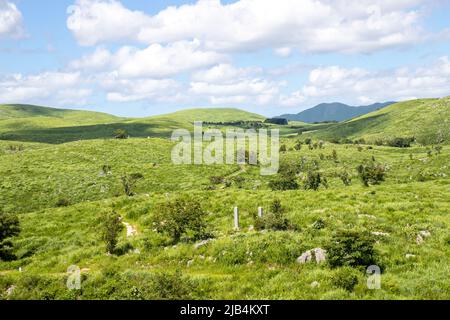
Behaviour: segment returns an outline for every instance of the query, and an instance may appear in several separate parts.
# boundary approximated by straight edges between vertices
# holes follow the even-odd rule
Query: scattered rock
[[[416,243],[419,245],[423,244],[425,242],[425,238],[427,238],[431,236],[431,233],[429,231],[423,230],[424,231],[420,231],[416,238]]]
[[[197,249],[201,248],[201,247],[205,246],[211,242],[212,241],[214,240],[212,239],[206,239],[208,240],[204,240],[194,245],[194,248]]]
[[[431,235],[432,234],[428,231],[424,230],[425,231],[420,231],[419,234],[424,238],[430,237]]]
[[[255,229],[253,225],[251,225],[248,229],[249,232],[253,232]]]
[[[416,255],[412,254],[406,254],[405,257],[407,259],[412,259],[416,257]]]
[[[14,290],[17,288],[15,287],[17,286],[13,285],[6,290],[6,294],[7,296],[11,296],[14,292]]]
[[[376,236],[380,236],[387,237],[391,235],[389,233],[379,232],[372,232],[371,234]]]
[[[361,218],[374,219],[374,220],[378,218],[377,217],[372,215],[365,214],[362,214],[358,215],[358,218]]]
[[[416,238],[416,242],[419,246],[420,245],[424,243],[424,241],[423,237],[419,234]]]
[[[191,267],[194,262],[194,260],[190,260],[187,262],[187,266],[188,268]]]
[[[315,260],[318,265],[322,262],[326,261],[326,251],[323,249],[319,248],[315,248],[304,253],[297,259],[297,263],[301,264],[305,264],[313,261],[313,259]]]
[[[312,282],[310,286],[313,288],[317,288],[320,287],[320,283],[316,281]]]

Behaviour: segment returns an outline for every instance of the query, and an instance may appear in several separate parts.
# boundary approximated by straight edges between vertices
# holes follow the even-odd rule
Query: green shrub
[[[361,165],[357,167],[357,170],[360,178],[363,184],[367,187],[370,185],[377,185],[379,184],[383,181],[385,181],[386,168],[382,165],[376,164],[372,161]]]
[[[374,247],[375,241],[371,234],[366,232],[348,231],[341,231],[336,233],[325,247],[327,254],[329,265],[334,268],[344,266],[348,266],[353,267],[362,266],[366,267],[375,264],[375,257],[376,255]]]
[[[138,181],[144,178],[144,176],[140,173],[135,173],[131,175],[127,174],[121,177],[122,184],[124,191],[127,196],[134,196],[134,194],[133,190],[135,187]]]
[[[56,207],[68,207],[70,205],[70,201],[66,198],[60,198],[56,203]]]
[[[287,148],[285,144],[283,144],[282,146],[281,144],[280,151],[280,152],[284,153],[287,152]]]
[[[285,218],[285,210],[282,205],[280,200],[277,199],[272,202],[269,211],[261,218],[256,216],[255,225],[256,230],[264,230],[283,231],[287,230],[292,228],[292,227],[288,219]]]
[[[394,138],[394,139],[387,141],[387,145],[392,147],[403,148],[407,148],[411,147],[411,145],[415,140],[415,138],[409,138],[399,137]]]
[[[320,219],[316,221],[312,224],[312,228],[318,230],[324,229],[326,226],[326,224],[324,220],[322,219]]]
[[[129,136],[127,131],[123,129],[117,129],[116,131],[115,129],[114,135],[115,139],[128,139]]]
[[[204,239],[209,236],[206,232],[206,224],[205,219],[207,214],[202,208],[199,201],[188,198],[179,198],[173,201],[164,203],[156,207],[152,220],[155,230],[159,233],[166,234],[171,237],[174,243],[178,243],[183,238],[188,241]]]
[[[299,185],[295,176],[286,176],[282,175],[269,182],[269,187],[274,191],[280,191],[295,190],[299,189]]]
[[[294,148],[296,151],[300,151],[302,148],[302,142],[299,140],[298,140],[295,145]]]
[[[123,231],[124,227],[121,221],[120,215],[113,211],[114,212],[109,212],[102,217],[101,235],[102,239],[106,244],[106,252],[111,254],[115,253],[115,251],[120,233]]]
[[[322,185],[327,188],[328,186],[328,182],[326,178],[324,178],[320,172],[312,170],[309,170],[307,174],[304,183],[304,189],[307,190],[312,190],[317,191],[320,187]]]
[[[224,183],[225,178],[222,176],[214,176],[210,177],[210,183],[213,185],[218,185]]]
[[[13,249],[13,245],[10,238],[16,237],[20,232],[20,223],[17,215],[11,214],[7,214],[0,211],[0,260],[11,260],[15,258],[14,254],[12,253]]]
[[[181,271],[178,270],[174,273],[158,273],[153,277],[151,286],[154,291],[159,299],[166,300],[184,300],[192,298],[192,294],[196,289],[196,285],[191,280],[187,278],[182,275]]]
[[[344,268],[340,268],[333,273],[332,278],[332,284],[337,287],[340,288],[344,289],[350,292],[352,292],[359,281],[359,272],[349,267],[342,267]]]
[[[345,186],[350,186],[352,182],[352,179],[348,171],[344,170],[346,171],[342,171],[339,175],[339,177]]]

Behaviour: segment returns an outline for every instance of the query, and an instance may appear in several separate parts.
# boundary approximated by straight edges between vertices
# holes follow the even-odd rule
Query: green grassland
[[[298,137],[295,131],[303,131],[307,125],[299,123],[282,128],[287,151],[281,154],[281,163],[314,163],[328,182],[328,188],[322,187],[317,191],[306,190],[272,191],[269,184],[275,177],[261,177],[258,166],[219,165],[215,166],[173,165],[170,158],[173,143],[166,138],[173,128],[189,128],[195,120],[221,122],[241,120],[259,121],[262,117],[229,109],[207,110],[200,109],[144,119],[117,119],[101,116],[97,123],[89,126],[99,127],[98,135],[88,131],[84,137],[78,125],[60,126],[42,119],[57,117],[53,114],[27,117],[10,111],[8,118],[0,121],[0,211],[19,214],[22,231],[14,241],[16,260],[0,262],[0,299],[342,299],[450,299],[450,147],[444,144],[439,152],[433,146],[414,144],[411,148],[325,143],[322,148],[294,150]],[[345,290],[333,281],[340,269],[333,269],[327,264],[299,264],[295,261],[303,252],[327,245],[337,230],[358,230],[376,233],[377,264],[382,268],[382,290],[368,290],[365,268],[353,270],[358,276],[354,290]],[[198,199],[207,214],[207,226],[213,240],[202,246],[194,242],[169,243],[153,229],[152,219],[161,204],[184,195]],[[107,255],[99,231],[103,214],[115,210],[138,232],[131,237],[123,230],[118,245],[122,254]],[[268,208],[274,199],[279,199],[286,210],[286,216],[295,228],[288,231],[253,231],[258,207]],[[386,181],[366,188],[358,179],[356,167],[370,158],[387,168]],[[373,138],[390,133],[401,136],[401,122],[395,122],[395,128],[384,126],[381,132],[369,126],[361,133],[347,129],[351,138]],[[135,197],[124,196],[121,176],[140,172],[145,178],[136,184]],[[67,290],[68,266],[77,265],[82,272],[82,290]],[[299,136],[302,140],[311,135],[316,143],[344,123]],[[111,139],[115,127],[128,129],[132,138],[125,140]],[[236,205],[241,211],[241,230],[233,230],[233,209]],[[14,117],[26,123],[29,129],[8,127],[4,122]],[[216,176],[231,180],[230,184],[213,184],[209,179]],[[351,185],[345,186],[339,177],[346,170],[352,179]],[[417,244],[417,236],[422,230],[430,233],[423,243]],[[396,107],[378,112],[391,116]],[[440,123],[448,123],[450,118],[444,113]],[[301,172],[296,179],[301,182],[306,172]],[[324,224],[322,228],[313,227],[319,220]],[[420,118],[416,119],[415,129],[421,127]],[[105,174],[103,166],[108,166],[111,171]],[[414,110],[417,102],[410,102]]]

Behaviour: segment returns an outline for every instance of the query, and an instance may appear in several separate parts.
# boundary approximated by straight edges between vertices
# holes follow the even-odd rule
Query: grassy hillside
[[[181,128],[191,129],[194,121],[216,122],[239,121],[263,121],[264,117],[236,109],[200,109],[186,110],[166,115],[135,119],[126,119],[100,113],[56,109],[32,106],[1,106],[2,117],[0,119],[0,140],[51,143],[62,143],[81,140],[111,138],[116,129],[125,129],[133,137],[170,137],[173,130]]]
[[[28,145],[21,152],[4,149],[0,156],[0,176],[5,177],[0,183],[0,209],[9,212],[21,212],[22,234],[14,241],[18,260],[0,263],[0,298],[19,299],[148,299],[172,298],[245,299],[449,299],[450,225],[448,195],[450,168],[448,164],[450,150],[447,146],[439,153],[427,154],[428,149],[423,147],[400,149],[376,146],[362,149],[357,146],[325,144],[324,149],[292,151],[282,154],[282,162],[301,161],[319,166],[330,186],[317,190],[271,191],[268,185],[272,177],[260,177],[258,167],[216,166],[175,166],[170,163],[171,142],[161,139],[132,139],[123,141],[109,140],[82,141],[61,145],[33,148],[34,144]],[[297,265],[296,260],[306,250],[325,246],[336,230],[364,230],[377,233],[377,262],[383,269],[382,290],[367,290],[365,270],[353,269],[358,278],[355,288],[347,291],[335,283],[339,270],[331,268],[326,264]],[[207,215],[207,225],[215,240],[199,248],[193,242],[167,243],[154,229],[151,219],[158,210],[158,205],[181,195],[189,195],[199,200]],[[99,232],[102,213],[116,210],[138,233],[134,236],[127,236],[125,231],[121,234],[119,245],[123,254],[107,256]],[[273,199],[279,199],[285,208],[286,216],[297,229],[289,231],[255,231],[251,228],[258,206],[268,208]],[[373,157],[389,169],[385,183],[367,188],[358,181],[356,167],[365,160]],[[135,197],[124,197],[120,179],[122,173],[141,172],[145,178],[137,184]],[[82,291],[71,291],[65,287],[69,265],[78,265],[82,270]],[[239,206],[241,214],[241,231],[233,231],[233,206]],[[208,179],[213,176],[230,177],[231,185],[213,185]],[[341,170],[348,170],[354,183],[345,187],[338,176]],[[416,235],[425,230],[431,234],[423,244],[417,244]],[[111,174],[102,174],[103,164],[111,165]],[[289,151],[294,145],[296,140],[284,139]],[[63,206],[56,205],[62,197],[68,200]],[[335,149],[338,159],[330,158]],[[13,286],[14,290],[7,296],[6,291]],[[318,220],[323,227],[316,227]],[[318,281],[319,287],[311,286]]]
[[[0,212],[18,214],[22,233],[13,239],[15,259],[0,262],[0,299],[450,299],[450,201],[450,146],[422,146],[415,144],[408,149],[373,145],[319,143],[319,139],[329,136],[373,139],[421,134],[433,136],[436,129],[448,130],[448,98],[407,102],[391,106],[376,113],[340,124],[308,125],[296,122],[283,127],[285,151],[281,153],[281,173],[273,177],[261,176],[259,166],[217,165],[174,165],[171,160],[172,142],[166,138],[174,128],[192,128],[192,121],[223,122],[241,120],[261,120],[259,116],[232,109],[190,110],[162,116],[139,119],[110,119],[105,115],[76,114],[38,108],[30,117],[30,109],[1,108],[7,111],[0,123],[0,144]],[[340,231],[368,233],[374,242],[373,263],[382,269],[381,290],[368,290],[366,266],[332,267],[329,254],[326,262],[301,264],[296,261],[305,251],[338,243],[333,237]],[[161,205],[183,196],[197,200],[205,214],[206,234],[199,240],[181,239],[177,243],[158,231],[153,218],[161,213]],[[133,232],[121,231],[115,253],[106,255],[105,244],[101,236],[105,214],[116,212]],[[258,230],[257,207],[263,207],[266,216],[275,200],[280,200],[288,228]],[[386,175],[378,184],[365,186],[360,179],[360,165],[374,162]],[[68,268],[75,265],[81,269],[82,290],[67,289]],[[137,173],[143,176],[133,187],[134,196],[126,196],[122,178]],[[293,190],[283,191],[273,188],[273,181],[292,178],[297,185]],[[129,130],[131,138],[124,140],[111,139],[115,127]],[[233,207],[240,209],[240,231],[233,228]],[[317,181],[317,173],[322,184],[316,192],[304,187],[312,180]],[[311,146],[302,144],[299,151],[298,132],[304,132],[300,140],[313,137]],[[87,116],[98,123],[82,125],[74,123]],[[23,121],[25,129],[6,125],[9,121]],[[359,247],[346,254],[360,255]]]
[[[374,142],[377,140],[386,140],[398,137],[415,137],[421,142],[428,144],[433,144],[438,140],[445,139],[448,143],[450,135],[450,97],[439,99],[426,99],[409,101],[395,104],[369,114],[334,125],[324,130],[314,132],[313,136],[324,139],[339,139],[343,138],[356,139],[363,138],[368,141]]]

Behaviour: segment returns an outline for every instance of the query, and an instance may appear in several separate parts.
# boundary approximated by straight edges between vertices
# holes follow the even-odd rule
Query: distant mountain
[[[309,123],[333,121],[337,121],[339,122],[351,119],[355,117],[370,113],[391,105],[396,102],[387,102],[385,103],[378,103],[366,106],[355,107],[340,103],[324,103],[302,112],[298,114],[287,114],[279,116],[278,118],[283,118],[292,121],[300,121]]]
[[[415,137],[420,143],[427,144],[431,144],[443,142],[450,143],[450,137],[449,125],[450,119],[450,97],[438,99],[426,99],[407,101],[394,104],[377,111],[343,122],[333,125],[323,130],[312,133],[313,137],[328,140],[337,140],[347,138],[352,140],[364,138],[367,141],[373,143],[378,140],[386,141],[398,137]]]

